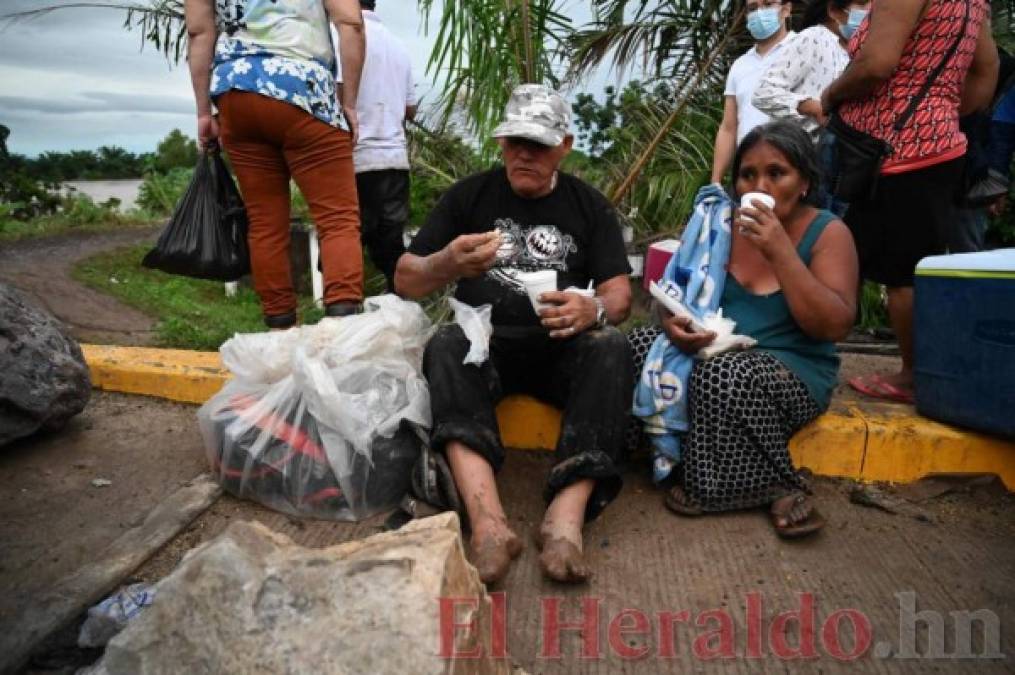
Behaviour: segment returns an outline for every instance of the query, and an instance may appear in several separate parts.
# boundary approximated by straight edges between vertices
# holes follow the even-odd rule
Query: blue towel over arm
[[[682,301],[699,319],[718,310],[723,293],[731,244],[732,201],[721,187],[713,184],[701,188],[696,196],[694,210],[681,238],[681,244],[669,262],[659,283],[669,295]],[[657,483],[666,478],[680,458],[680,435],[689,429],[687,394],[694,358],[681,352],[663,332],[651,347],[634,392],[633,414],[642,419],[653,445],[653,476]]]

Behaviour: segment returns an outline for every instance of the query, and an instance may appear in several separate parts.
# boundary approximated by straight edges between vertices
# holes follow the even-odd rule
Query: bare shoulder
[[[840,218],[836,217],[827,224],[815,243],[815,252],[825,248],[832,249],[838,249],[844,247],[854,247],[854,243],[852,234],[845,222]]]
[[[826,226],[812,248],[812,258],[810,266],[813,272],[819,269],[828,270],[835,270],[852,275],[856,275],[858,266],[857,252],[852,234],[847,225],[839,217],[829,222]]]

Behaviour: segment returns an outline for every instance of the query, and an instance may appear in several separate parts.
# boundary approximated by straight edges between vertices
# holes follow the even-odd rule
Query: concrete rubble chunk
[[[0,283],[0,374],[0,446],[43,429],[57,429],[84,409],[90,397],[91,383],[88,369],[79,346],[66,327],[55,318],[32,303],[26,296],[10,285]]]
[[[493,658],[491,639],[492,603],[474,568],[466,561],[457,515],[447,513],[416,521],[399,530],[323,549],[303,548],[256,522],[233,523],[222,535],[189,553],[173,573],[159,583],[156,601],[109,644],[101,661],[89,672],[105,675],[141,675],[171,673],[512,673],[509,658]],[[476,605],[460,604],[453,620],[460,625],[475,619],[476,630],[456,630],[456,654],[481,648],[480,659],[442,659],[439,598],[476,598]]]

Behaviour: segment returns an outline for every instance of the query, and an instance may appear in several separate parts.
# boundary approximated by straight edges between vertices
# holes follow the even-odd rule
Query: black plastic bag
[[[250,272],[250,258],[247,240],[248,220],[242,200],[218,149],[209,149],[201,154],[191,182],[153,249],[142,260],[143,266],[174,274],[203,279],[233,281]]]

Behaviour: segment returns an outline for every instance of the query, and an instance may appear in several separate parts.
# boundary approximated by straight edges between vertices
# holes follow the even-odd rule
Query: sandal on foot
[[[813,533],[821,529],[826,524],[825,520],[813,505],[809,497],[801,492],[796,492],[773,501],[770,511],[771,521],[776,532],[780,537],[789,539],[802,537]]]
[[[866,396],[883,400],[908,404],[914,404],[914,397],[912,392],[896,386],[875,374],[866,377],[858,376],[851,379],[847,382],[853,389]]]
[[[680,515],[691,517],[700,516],[704,514],[704,512],[699,505],[694,504],[682,487],[675,486],[666,493],[664,501],[665,506],[671,511]]]

